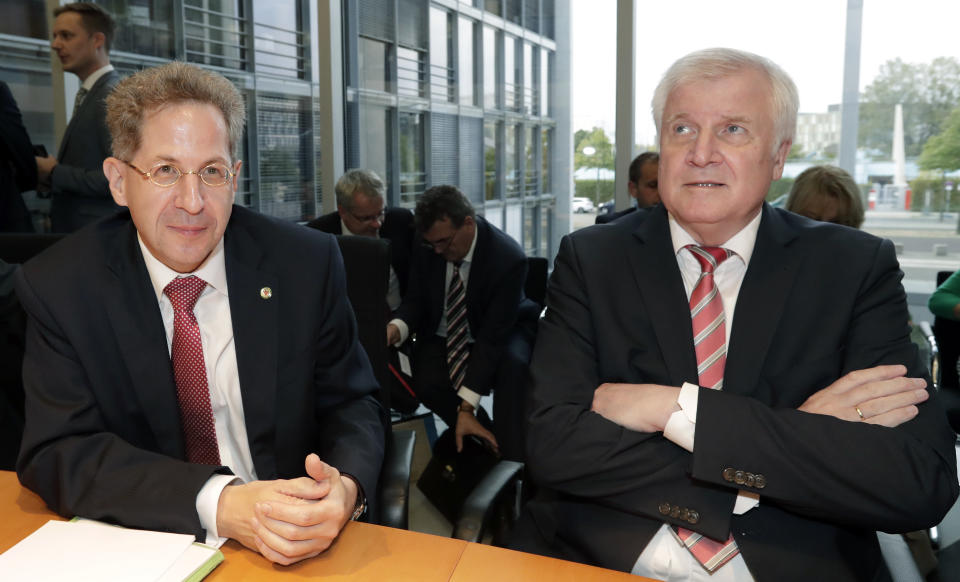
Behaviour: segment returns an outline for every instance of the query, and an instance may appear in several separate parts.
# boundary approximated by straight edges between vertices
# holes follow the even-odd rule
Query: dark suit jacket
[[[613,221],[630,214],[638,209],[634,206],[620,211],[606,213],[608,214],[598,214],[595,220],[595,224],[605,224]]]
[[[407,287],[411,254],[414,236],[413,215],[409,209],[393,207],[386,209],[385,216],[380,229],[380,237],[389,241],[391,246],[391,264],[399,280],[401,298],[405,295]],[[342,223],[338,212],[332,212],[308,222],[307,226],[329,233],[342,236]]]
[[[721,540],[732,530],[748,566],[757,580],[873,580],[882,564],[874,531],[905,532],[937,524],[958,494],[953,433],[935,396],[919,406],[919,417],[892,429],[795,410],[812,394],[848,372],[882,364],[906,364],[910,377],[928,376],[910,339],[905,295],[892,243],[858,231],[812,221],[765,205],[755,247],[738,296],[722,391],[700,389],[694,453],[688,452],[657,433],[632,432],[589,411],[594,391],[603,382],[651,383],[674,386],[698,380],[689,309],[671,241],[666,210],[661,206],[636,212],[610,225],[583,229],[562,240],[532,363],[532,403],[528,439],[528,470],[545,491],[529,507],[540,533],[556,552],[605,567],[628,571],[663,521],[684,526]],[[738,487],[723,477],[728,468],[764,477],[742,489],[760,494],[760,505],[740,516],[731,515]]]
[[[517,322],[521,304],[526,302],[523,290],[527,268],[526,257],[519,245],[510,237],[479,216],[475,219],[478,233],[466,291],[467,316],[470,332],[474,340],[467,365],[464,386],[479,394],[488,395],[493,387],[500,356]],[[424,336],[435,335],[444,307],[446,261],[431,249],[419,244],[414,246],[408,292],[396,313],[409,327],[411,332]]]
[[[77,515],[147,529],[203,534],[195,507],[195,495],[212,474],[229,472],[227,468],[186,463],[174,378],[160,312],[128,211],[123,211],[60,242],[22,267],[16,289],[29,318],[24,366],[26,397],[26,428],[17,468],[21,483],[38,493],[54,511],[66,516]],[[358,342],[355,321],[346,296],[342,261],[334,238],[235,207],[224,237],[226,270],[245,421],[253,462],[259,479],[291,478],[305,475],[304,458],[310,452],[358,480],[371,501],[375,495],[383,451],[382,411],[375,397],[378,388],[366,356]],[[272,288],[272,299],[261,299],[262,287]]]
[[[71,119],[63,136],[57,157],[58,163],[51,175],[51,219],[53,232],[72,232],[83,226],[115,211],[117,207],[113,201],[102,167],[103,160],[112,155],[111,139],[106,123],[106,98],[121,78],[118,72],[112,71],[99,78],[84,99],[79,109]]]
[[[23,124],[20,112],[7,84],[0,80],[0,232],[33,232],[33,226],[27,209],[20,192],[35,189],[37,181],[37,168],[30,139]]]

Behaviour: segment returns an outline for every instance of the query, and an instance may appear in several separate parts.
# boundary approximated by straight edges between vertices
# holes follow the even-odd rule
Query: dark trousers
[[[524,447],[523,438],[524,434],[525,404],[532,344],[530,337],[524,330],[519,329],[509,337],[495,375],[492,429],[504,458],[522,462]],[[450,428],[456,427],[457,409],[461,400],[452,386],[446,360],[446,339],[435,335],[417,338],[412,354],[413,388],[421,402],[444,420]],[[484,422],[484,415],[479,415],[480,421]],[[466,386],[479,393],[477,388]]]

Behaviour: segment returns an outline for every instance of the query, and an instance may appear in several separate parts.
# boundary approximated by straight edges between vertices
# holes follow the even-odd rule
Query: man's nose
[[[198,174],[183,174],[177,183],[174,187],[177,188],[176,194],[177,206],[191,214],[197,214],[203,210],[204,202],[202,191],[202,183]]]
[[[717,149],[717,141],[715,136],[709,132],[702,132],[697,135],[695,140],[692,144],[688,156],[689,161],[695,165],[700,166],[705,166],[715,162],[719,161],[719,153]]]

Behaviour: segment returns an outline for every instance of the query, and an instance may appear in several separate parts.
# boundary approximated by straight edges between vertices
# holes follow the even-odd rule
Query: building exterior
[[[559,69],[557,53],[569,47],[569,24],[556,22],[570,11],[563,0],[331,0],[334,5],[303,0],[100,0],[119,23],[110,61],[122,74],[177,58],[209,68],[228,76],[247,97],[248,129],[241,157],[244,163],[237,203],[292,221],[304,221],[334,208],[332,185],[337,176],[323,177],[321,167],[336,175],[350,167],[372,168],[383,176],[388,186],[388,205],[414,206],[418,195],[433,184],[458,184],[486,218],[509,233],[532,255],[551,256],[561,233],[554,226],[558,197],[567,208],[572,180],[559,172],[570,165],[571,154],[557,144],[557,131],[569,132],[569,97],[554,98],[556,79],[569,79],[569,70]],[[33,141],[54,153],[78,85],[73,75],[63,74],[49,48],[49,28],[55,0],[0,3],[0,78],[10,84]],[[41,226],[46,201],[26,196]],[[330,68],[342,71],[337,85],[323,83]],[[339,43],[325,46],[335,35],[319,31],[336,31]],[[323,166],[325,155],[339,163]]]
[[[795,142],[800,148],[805,156],[812,156],[819,159],[826,157],[836,157],[840,141],[841,125],[840,104],[828,106],[828,112],[810,113],[798,113]]]

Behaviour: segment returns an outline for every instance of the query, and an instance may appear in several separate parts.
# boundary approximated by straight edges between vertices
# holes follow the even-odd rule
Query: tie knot
[[[696,245],[687,245],[687,248],[699,262],[701,266],[702,273],[713,273],[717,266],[725,260],[731,255],[730,251],[721,247],[704,247]]]
[[[204,280],[196,276],[191,275],[187,277],[179,277],[174,279],[165,287],[164,292],[169,298],[175,311],[185,311],[192,312],[194,306],[197,300],[205,288],[207,284]]]

